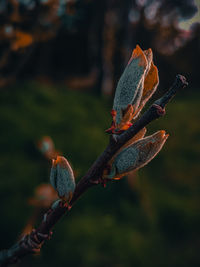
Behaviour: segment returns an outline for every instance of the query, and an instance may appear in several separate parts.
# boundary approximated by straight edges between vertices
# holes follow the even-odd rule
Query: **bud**
[[[137,45],[132,54],[131,58],[122,75],[118,83],[115,94],[113,105],[113,109],[117,112],[116,117],[116,124],[119,125],[124,115],[126,115],[122,113],[127,109],[128,105],[132,105],[134,101],[135,106],[133,108],[133,113],[135,112],[140,102],[143,85],[144,81],[144,77],[147,66],[148,63],[144,54],[140,47]]]
[[[118,179],[124,176],[131,171],[136,170],[144,166],[152,160],[158,153],[162,148],[164,144],[168,137],[164,130],[162,130],[157,132],[152,135],[145,138],[143,138],[122,150],[115,158],[112,164],[111,171],[109,175],[105,178],[112,179]]]
[[[107,132],[118,133],[122,130],[126,130],[132,125],[131,121],[136,119],[142,109],[148,100],[152,95],[155,91],[159,82],[158,71],[156,67],[153,63],[153,57],[152,50],[150,49],[144,51],[137,45],[133,52],[131,57],[118,83],[115,94],[113,105],[113,110],[114,117],[112,114],[113,120],[112,127],[108,129]]]
[[[66,158],[59,156],[58,155],[56,160],[53,159],[52,162],[52,166],[50,176],[50,182],[51,184],[57,192],[59,197],[62,199],[63,199],[69,203],[73,195],[75,188],[75,181],[73,171],[71,167]]]
[[[156,90],[159,83],[158,71],[157,67],[153,64],[152,58],[150,64],[150,65],[145,77],[144,82],[144,86],[141,99],[140,98],[140,103],[138,108],[138,112],[135,114],[134,119],[138,116],[140,112],[148,100],[149,100]]]

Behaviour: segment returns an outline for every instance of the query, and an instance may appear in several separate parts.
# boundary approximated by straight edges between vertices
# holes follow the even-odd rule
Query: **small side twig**
[[[117,136],[111,136],[110,141],[108,145],[104,151],[97,159],[88,171],[85,176],[81,179],[77,185],[72,199],[69,204],[71,208],[75,203],[81,196],[81,195],[91,187],[97,185],[101,183],[102,179],[103,170],[105,169],[108,162],[119,149],[130,139],[136,134],[144,127],[154,120],[164,115],[165,113],[165,107],[168,103],[175,95],[178,91],[187,86],[188,84],[185,77],[181,75],[177,75],[175,80],[173,84],[169,90],[159,99],[155,101],[151,107],[139,118],[128,130]],[[33,229],[31,233],[27,235],[23,238],[16,244],[10,248],[6,250],[0,251],[0,266],[6,266],[19,260],[28,254],[38,253],[44,243],[51,235],[51,231],[54,226],[60,219],[64,214],[68,214],[70,209],[64,205],[58,205],[55,209],[50,208],[45,215],[41,223],[37,229]]]

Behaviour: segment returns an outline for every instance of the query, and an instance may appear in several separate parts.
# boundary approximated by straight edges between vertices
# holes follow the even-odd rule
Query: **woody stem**
[[[102,154],[101,154],[90,168],[86,174],[79,182],[76,187],[73,197],[69,205],[72,207],[75,202],[81,197],[81,195],[91,187],[98,184],[102,176],[103,171],[109,161],[113,156],[123,145],[143,128],[151,122],[159,117],[165,114],[159,110],[163,110],[170,100],[174,97],[177,92],[188,85],[185,77],[181,75],[177,75],[175,81],[171,87],[160,99],[156,100],[152,106],[127,130],[121,134],[117,136],[113,137],[111,135],[110,141],[108,145]],[[51,209],[46,213],[45,220],[43,219],[39,226],[33,233],[37,234],[40,243],[38,246],[44,244],[45,239],[41,237],[47,235],[64,214],[68,214],[70,210],[63,206],[58,205],[55,209]],[[28,254],[34,253],[34,250],[26,244],[23,243],[23,239],[22,239],[9,249],[0,252],[0,266],[6,266],[22,258]],[[30,233],[24,240],[33,239]]]

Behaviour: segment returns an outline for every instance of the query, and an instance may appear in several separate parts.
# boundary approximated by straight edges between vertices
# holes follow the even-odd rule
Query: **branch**
[[[168,103],[175,95],[177,92],[187,86],[188,84],[185,77],[181,75],[177,75],[175,80],[173,84],[169,90],[159,99],[155,101],[151,107],[139,118],[130,128],[119,135],[111,135],[109,144],[101,155],[97,159],[88,171],[85,176],[81,179],[77,185],[72,199],[69,206],[63,205],[62,202],[54,208],[50,208],[45,214],[43,219],[41,223],[37,229],[33,229],[31,233],[22,238],[22,239],[9,249],[0,252],[0,266],[6,266],[9,264],[16,262],[25,256],[25,255],[40,252],[41,247],[45,241],[50,238],[51,234],[51,230],[64,214],[68,214],[69,211],[74,204],[80,197],[81,195],[91,187],[102,183],[102,177],[103,171],[106,167],[108,162],[113,156],[123,145],[143,128],[149,124],[149,123],[165,114],[165,107]]]

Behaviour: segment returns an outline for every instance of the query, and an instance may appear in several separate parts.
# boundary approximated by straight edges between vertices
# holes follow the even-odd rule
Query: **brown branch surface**
[[[81,195],[91,187],[102,183],[102,175],[103,171],[106,167],[108,162],[119,149],[130,139],[136,134],[144,127],[154,120],[164,115],[165,113],[165,107],[168,103],[175,95],[178,91],[187,86],[188,84],[185,77],[181,75],[177,75],[175,81],[171,87],[160,99],[156,100],[150,108],[126,131],[119,135],[111,135],[109,144],[101,155],[97,159],[91,167],[83,178],[79,181],[77,185],[72,199],[69,206],[59,205],[54,209],[50,208],[44,216],[44,218],[41,223],[37,229],[33,229],[31,233],[27,235],[18,242],[15,245],[8,249],[0,252],[0,266],[6,266],[12,263],[16,262],[28,254],[32,254],[40,251],[40,249],[43,244],[51,235],[51,231],[54,226],[60,219],[63,215],[68,213],[75,202],[79,199]]]

